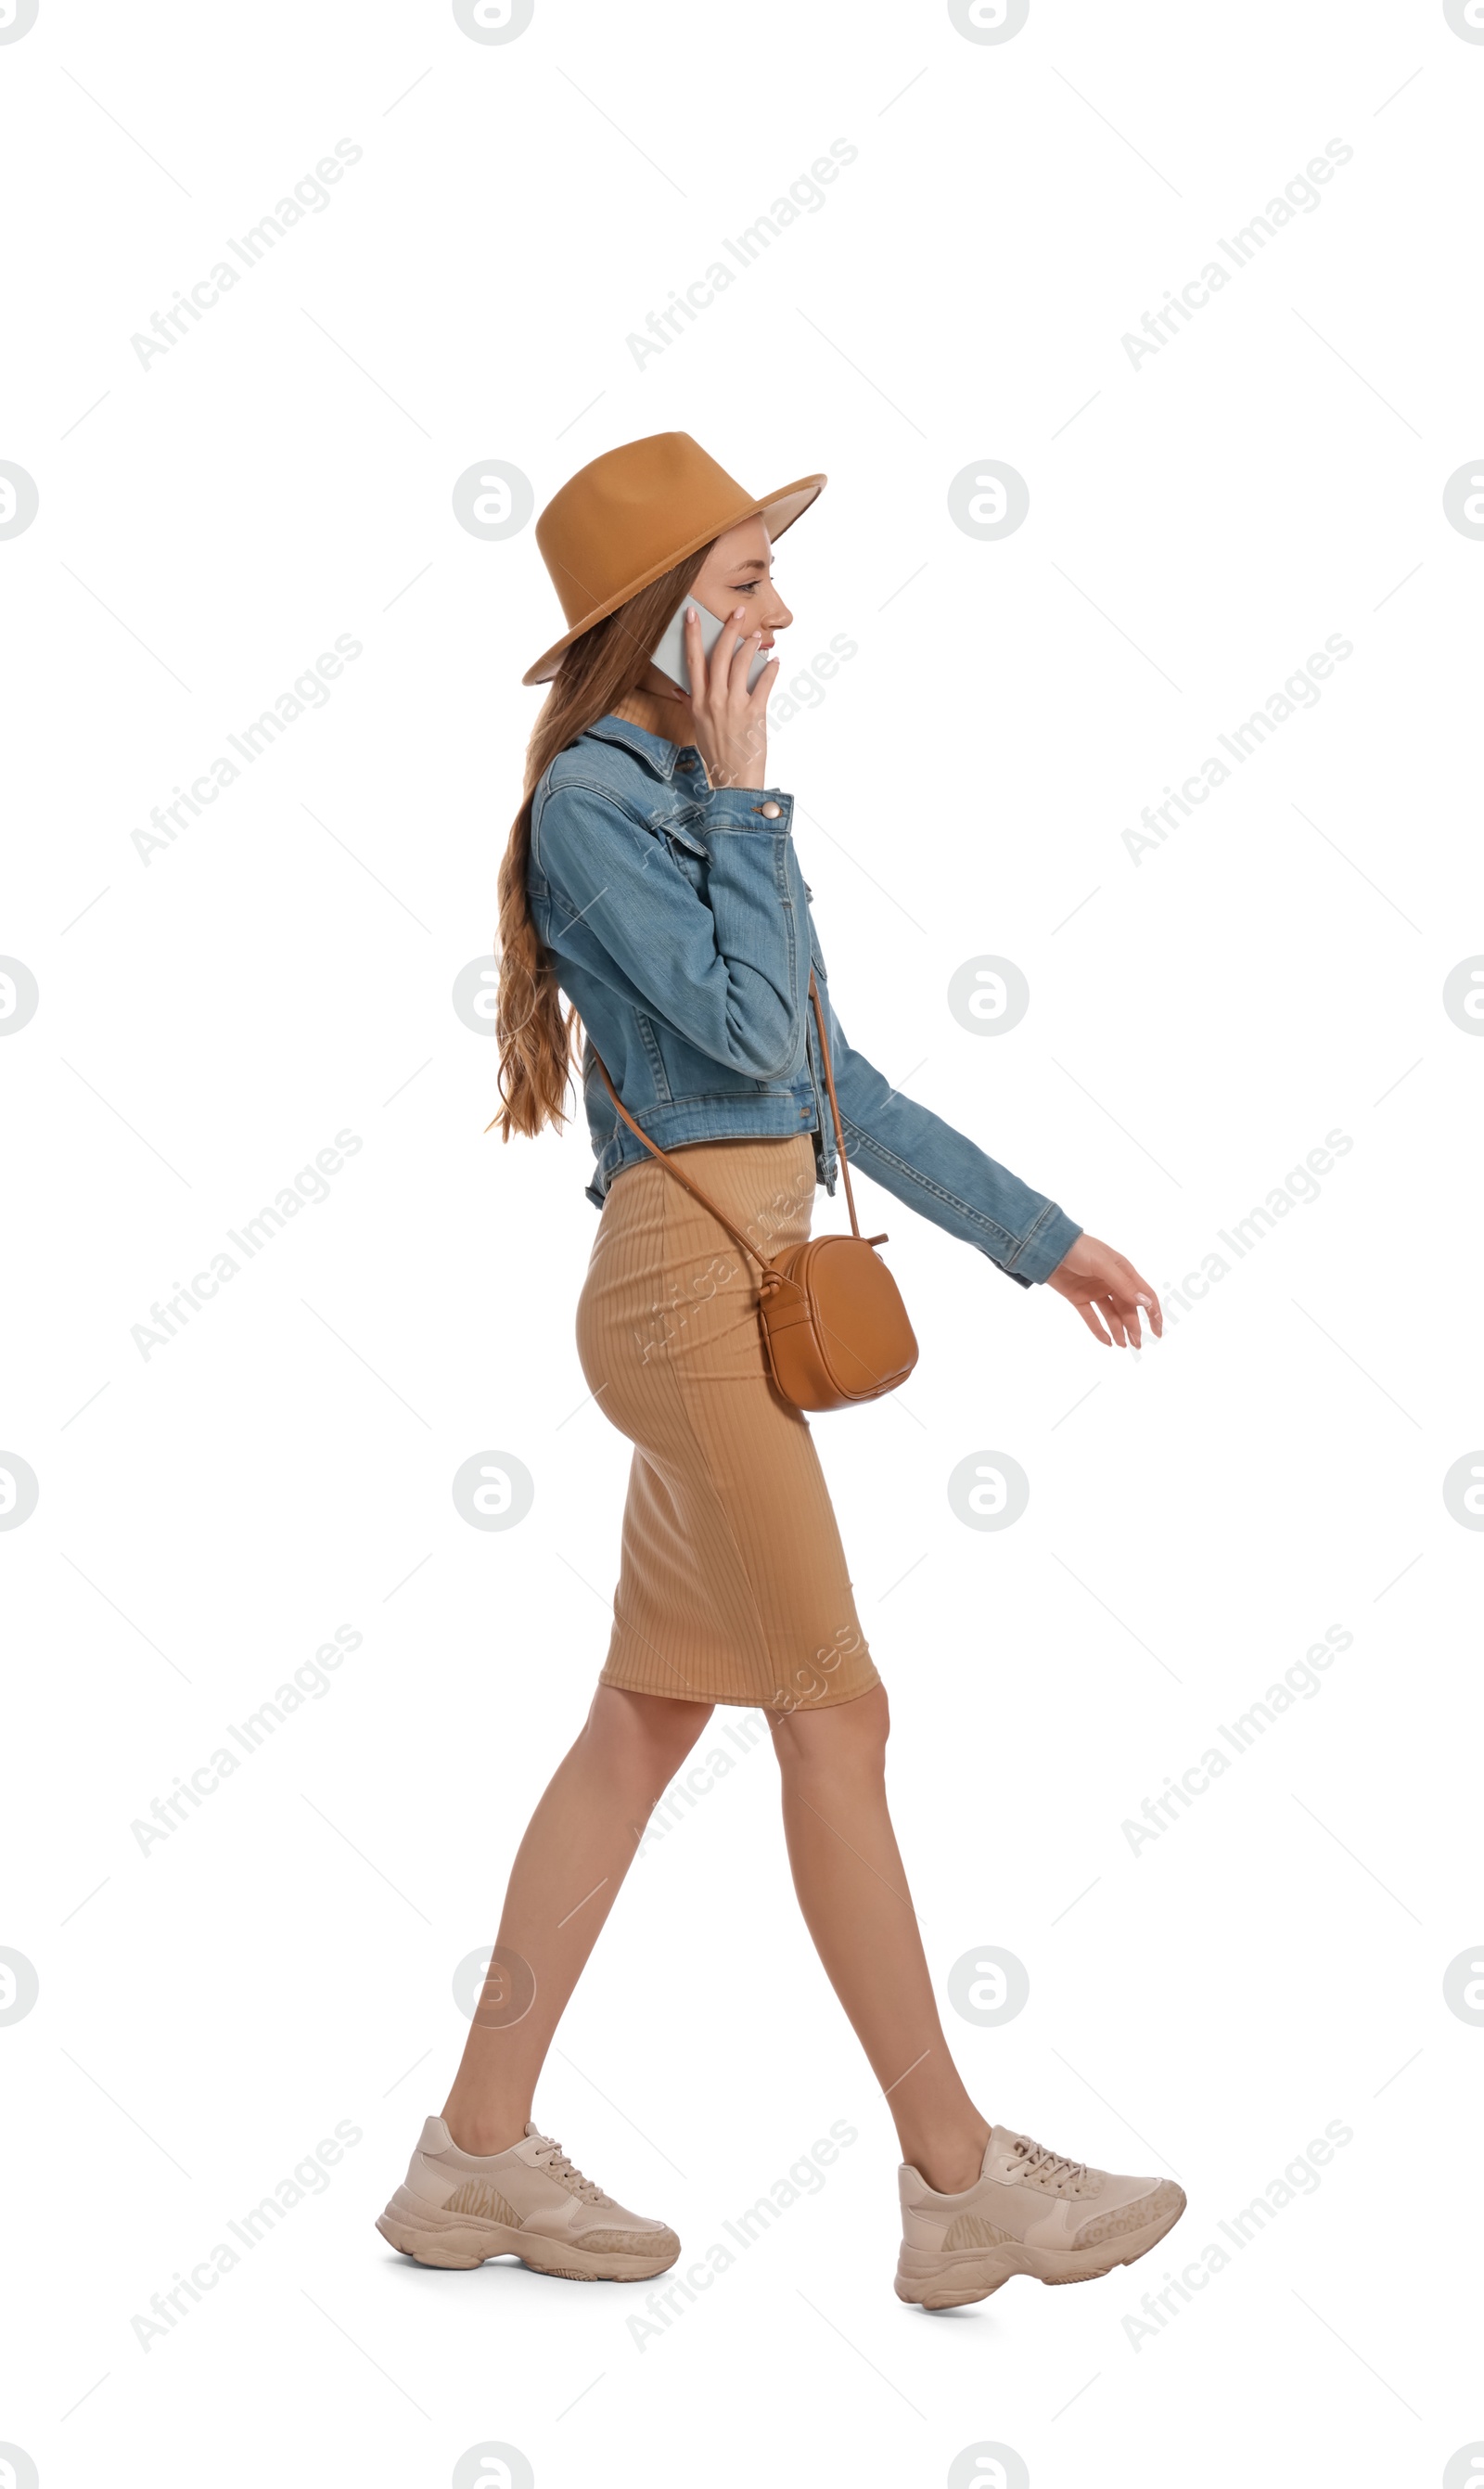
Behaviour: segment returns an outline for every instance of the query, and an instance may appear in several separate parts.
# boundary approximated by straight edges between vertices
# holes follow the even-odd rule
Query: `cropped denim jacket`
[[[827,973],[792,840],[792,797],[777,789],[711,788],[700,755],[610,713],[555,758],[533,792],[528,892],[535,930],[585,1026],[583,1094],[597,1164],[586,1195],[600,1210],[614,1174],[649,1155],[614,1112],[592,1055],[596,1045],[628,1110],[662,1149],[722,1138],[813,1133],[817,1179],[834,1194],[839,1158],[808,990],[812,966],[820,997],[848,1158],[897,1198],[986,1257],[1023,1286],[1047,1278],[1081,1231],[1059,1206],[1019,1180],[931,1111],[898,1092],[846,1040],[831,1006]]]

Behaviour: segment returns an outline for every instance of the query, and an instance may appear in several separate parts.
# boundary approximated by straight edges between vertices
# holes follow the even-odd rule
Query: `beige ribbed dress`
[[[576,1315],[579,1359],[601,1410],[634,1445],[610,1647],[600,1682],[633,1691],[785,1712],[850,1702],[880,1683],[860,1626],[837,1524],[808,1420],[773,1386],[758,1324],[756,1272],[725,1229],[658,1160],[647,1159],[613,1179]],[[768,1256],[809,1235],[816,1181],[813,1140],[804,1132],[780,1139],[731,1139],[689,1145],[679,1153],[689,1172]]]

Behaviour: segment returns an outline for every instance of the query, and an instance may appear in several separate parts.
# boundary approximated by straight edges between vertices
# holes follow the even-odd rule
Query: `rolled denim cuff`
[[[745,829],[786,835],[791,831],[794,798],[781,789],[739,787],[696,789],[696,801],[703,808],[699,827],[704,833],[716,829]],[[764,809],[771,804],[776,809],[770,814]]]
[[[1050,1277],[1083,1231],[1056,1203],[1049,1203],[1010,1261],[999,1266],[1023,1286],[1044,1281]]]

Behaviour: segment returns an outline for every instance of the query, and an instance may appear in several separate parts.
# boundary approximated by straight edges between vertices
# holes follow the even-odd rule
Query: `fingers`
[[[1121,1296],[1136,1333],[1140,1309],[1148,1313],[1152,1332],[1156,1337],[1162,1334],[1163,1317],[1157,1295],[1149,1282],[1121,1255],[1115,1255]]]
[[[733,647],[728,680],[728,697],[735,701],[745,701],[748,698],[748,675],[754,659],[758,652],[761,637],[760,629],[756,629],[741,639]]]
[[[1077,1240],[1051,1278],[1051,1284],[1072,1303],[1099,1344],[1141,1349],[1144,1339],[1140,1316],[1146,1314],[1152,1336],[1162,1337],[1163,1314],[1156,1292],[1125,1257],[1099,1240],[1085,1234]]]
[[[1151,1333],[1156,1338],[1162,1335],[1163,1316],[1157,1296],[1150,1284],[1124,1256],[1109,1248],[1103,1247],[1108,1269],[1102,1275],[1110,1297],[1128,1336],[1127,1343],[1137,1350],[1143,1345],[1139,1316],[1142,1309],[1148,1315]]]
[[[749,698],[750,709],[755,713],[764,710],[780,670],[780,659],[770,656]]]
[[[740,652],[738,645],[738,627],[745,618],[745,609],[739,608],[728,615],[712,651],[708,691],[713,705],[721,709],[737,687],[733,667]],[[745,667],[742,680],[745,684]]]
[[[1127,1333],[1123,1314],[1116,1297],[1109,1295],[1098,1300],[1099,1309],[1111,1333],[1114,1344],[1122,1348],[1127,1345]]]

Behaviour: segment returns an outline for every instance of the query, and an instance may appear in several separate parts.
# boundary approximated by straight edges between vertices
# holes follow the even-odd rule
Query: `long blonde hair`
[[[575,1005],[564,1009],[554,962],[535,932],[527,894],[533,792],[552,759],[641,684],[654,647],[676,606],[693,585],[710,550],[709,545],[693,554],[581,636],[565,652],[527,746],[523,802],[511,827],[498,880],[499,978],[497,1007],[499,1107],[487,1130],[499,1128],[503,1141],[515,1133],[535,1137],[548,1123],[559,1128],[567,1119],[565,1097],[579,1017]]]

